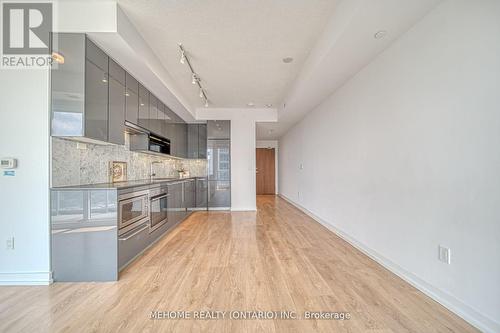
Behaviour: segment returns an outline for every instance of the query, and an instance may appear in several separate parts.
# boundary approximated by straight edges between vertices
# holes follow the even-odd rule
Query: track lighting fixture
[[[208,102],[208,98],[205,91],[201,85],[201,81],[199,77],[194,70],[186,54],[186,52],[182,44],[183,43],[178,43],[178,44],[180,51],[180,63],[183,64],[187,64],[191,73],[192,77],[192,81],[191,81],[193,85],[198,85],[199,91],[199,97],[205,100],[205,107],[208,107],[209,103]]]
[[[186,60],[185,53],[185,51],[181,49],[181,53],[180,62],[181,64],[185,64]]]

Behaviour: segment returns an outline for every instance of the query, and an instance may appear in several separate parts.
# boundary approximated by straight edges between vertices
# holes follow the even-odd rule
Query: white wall
[[[256,122],[266,122],[276,121],[277,117],[276,109],[262,109],[252,108],[248,109],[228,108],[201,108],[197,110],[197,120],[231,120],[231,210],[236,211],[251,211],[256,210],[256,177],[255,173],[256,163],[255,151],[256,147]]]
[[[449,0],[439,6],[335,93],[327,99],[280,139],[280,193],[305,209],[371,255],[483,330],[500,332],[500,41],[500,1]],[[451,266],[437,260],[437,249],[440,244],[451,248]]]
[[[278,159],[279,155],[279,147],[278,140],[257,140],[256,143],[256,148],[274,148],[275,150],[275,191],[277,195],[279,192],[279,163]]]
[[[29,284],[48,283],[50,279],[49,206],[49,115],[48,111],[49,101],[49,70],[35,69],[37,70],[0,70],[0,157],[13,157],[19,159],[15,177],[3,176],[3,171],[0,176],[0,284]],[[6,239],[14,236],[15,250],[6,250]]]

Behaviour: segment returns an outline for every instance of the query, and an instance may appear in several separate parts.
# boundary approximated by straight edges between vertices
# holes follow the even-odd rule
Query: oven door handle
[[[149,225],[145,224],[142,228],[140,228],[136,231],[132,233],[132,234],[125,237],[120,237],[119,240],[124,241],[125,241],[135,236],[141,232],[149,228]]]
[[[170,194],[163,194],[165,195],[155,196],[150,198],[150,201],[153,201],[165,198],[170,196]]]

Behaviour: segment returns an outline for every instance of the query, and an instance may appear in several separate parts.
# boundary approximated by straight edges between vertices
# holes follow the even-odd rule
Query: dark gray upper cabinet
[[[123,86],[125,86],[126,82],[126,71],[117,63],[112,59],[110,57],[109,62],[109,76],[119,83]]]
[[[125,107],[126,101],[125,90],[125,70],[110,58],[109,63],[109,114],[108,141],[112,143],[123,145],[124,144],[125,118]]]
[[[198,158],[201,159],[206,159],[207,157],[207,124],[199,124],[198,127]]]
[[[98,47],[90,40],[87,37],[86,42],[86,59],[90,61],[98,67],[107,72],[108,72],[108,57],[105,52],[104,52]]]
[[[187,157],[193,159],[202,159],[206,158],[206,154],[207,144],[206,145],[207,137],[207,129],[206,124],[187,124]]]
[[[126,73],[126,91],[125,95],[126,97],[126,107],[125,120],[134,124],[138,125],[139,109],[139,105],[138,96],[139,88],[138,81],[134,78],[128,73]]]
[[[51,116],[51,134],[54,136],[83,137],[85,134],[85,122],[83,121],[85,114],[85,72],[86,66],[85,52],[86,46],[85,35],[81,34],[58,34],[54,33],[52,36],[52,50],[61,54],[71,53],[80,56],[66,57],[64,64],[55,63],[51,68],[51,105],[52,109]]]
[[[172,124],[171,134],[169,138],[171,142],[171,155],[178,157],[183,158],[187,157],[187,124],[182,122],[177,122]]]
[[[171,139],[172,156],[188,157],[188,141],[198,150],[192,158],[206,158],[206,141],[201,133],[206,133],[197,127],[198,136],[188,140],[188,132],[187,124],[151,93],[123,68],[83,34],[79,33],[52,33],[52,51],[65,55],[65,62],[54,64],[51,69],[51,91],[52,103],[51,135],[65,137],[78,137],[85,141],[99,141],[117,144],[124,144],[125,122],[140,126],[153,133]]]
[[[179,123],[177,124],[178,128],[177,127],[178,135],[178,140],[179,148],[178,155],[176,156],[183,158],[187,158],[187,124],[185,123]]]
[[[92,61],[86,60],[85,79],[85,137],[101,141],[108,141],[108,75],[106,71],[98,67]]]
[[[187,146],[188,148],[187,153],[187,157],[193,159],[197,159],[198,157],[198,144],[199,146],[198,137],[198,124],[188,124],[187,127]]]
[[[149,126],[149,115],[150,103],[149,99],[150,94],[148,90],[143,86],[139,83],[139,106],[138,125],[142,127],[147,129]]]
[[[156,133],[158,132],[158,122],[157,124],[158,116],[158,99],[152,94],[150,94],[150,100],[149,121],[149,126],[148,128],[151,132]]]
[[[66,56],[64,63],[56,63],[51,68],[51,88],[52,104],[51,135],[65,137],[78,137],[92,141],[108,141],[108,127],[109,123],[108,104],[108,83],[109,79],[108,70],[108,56],[83,34],[65,33],[53,33],[51,43],[52,51]]]

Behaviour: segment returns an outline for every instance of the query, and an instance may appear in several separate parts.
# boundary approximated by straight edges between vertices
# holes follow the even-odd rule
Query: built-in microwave
[[[118,218],[119,236],[134,229],[139,226],[149,221],[150,214],[149,211],[149,193],[148,189],[143,191],[138,191],[119,195],[118,206]]]

